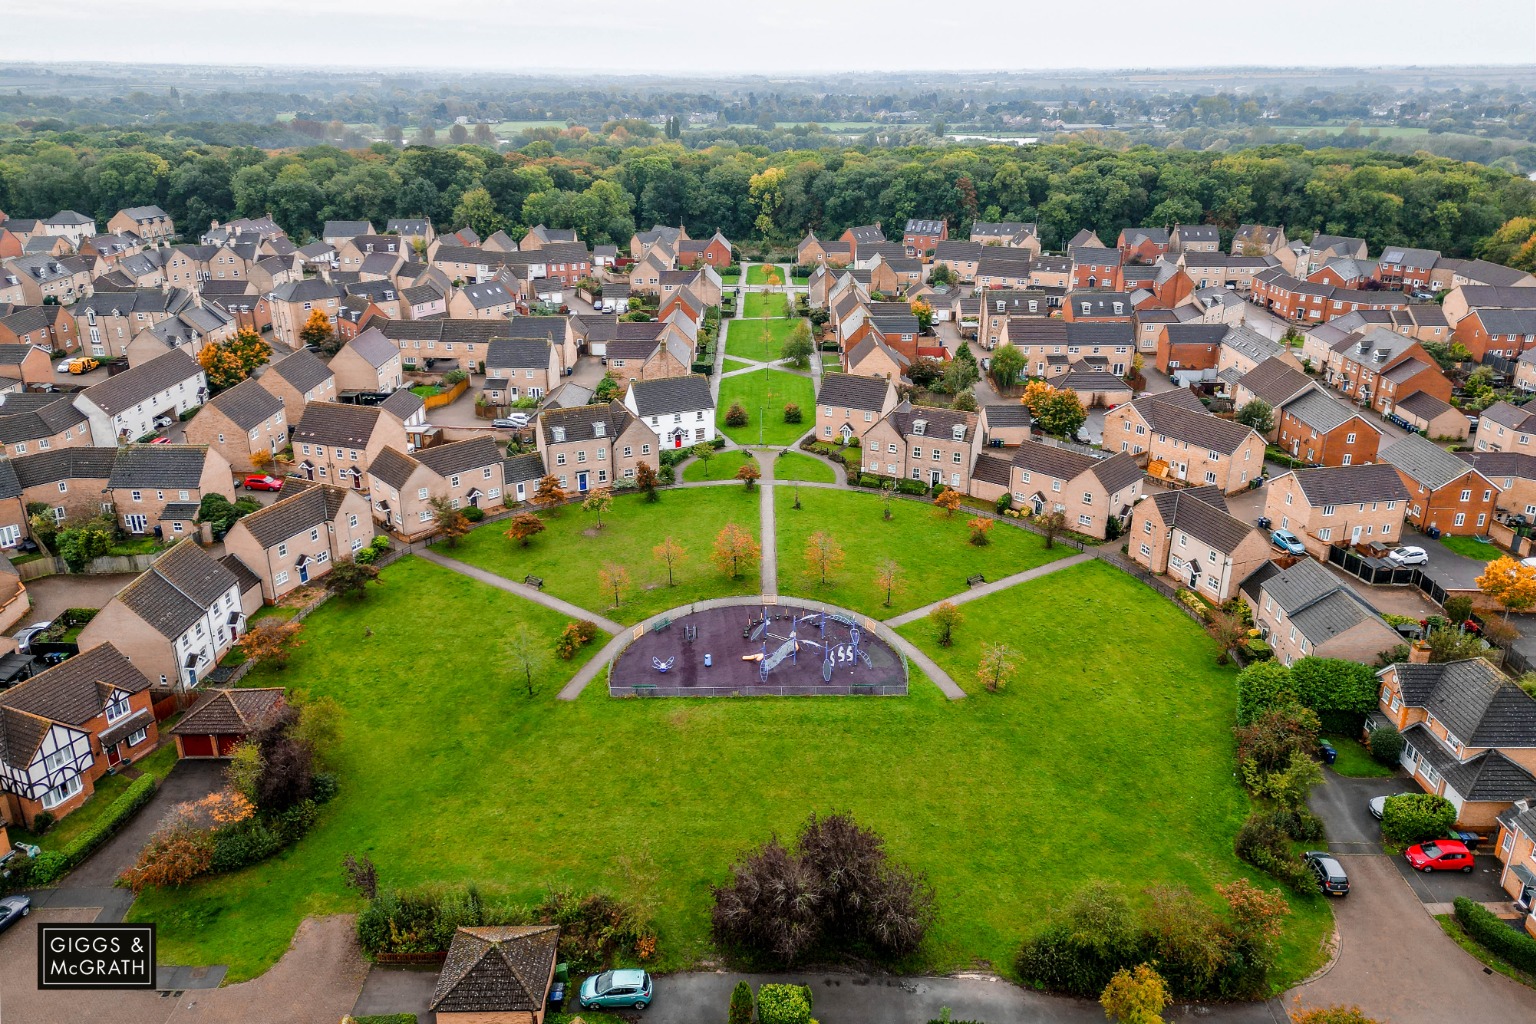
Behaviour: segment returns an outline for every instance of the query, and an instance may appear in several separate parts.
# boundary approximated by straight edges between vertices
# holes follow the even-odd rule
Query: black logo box
[[[118,990],[155,988],[155,924],[74,924],[40,923],[38,927],[38,989],[43,990]]]

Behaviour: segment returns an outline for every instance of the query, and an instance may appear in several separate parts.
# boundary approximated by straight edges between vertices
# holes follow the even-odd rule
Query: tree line
[[[965,237],[973,220],[1037,221],[1046,247],[1057,248],[1084,226],[1111,244],[1124,226],[1209,222],[1229,232],[1244,221],[1285,225],[1292,238],[1320,232],[1364,237],[1373,249],[1405,243],[1464,257],[1511,218],[1536,216],[1536,183],[1497,169],[1429,156],[1278,145],[1227,153],[1105,148],[1078,142],[1022,148],[1002,146],[788,149],[722,144],[698,151],[668,140],[634,144],[623,122],[604,134],[576,126],[536,140],[511,153],[472,144],[444,147],[374,145],[355,151],[323,146],[280,152],[203,144],[144,132],[60,132],[0,145],[0,209],[15,217],[35,217],[71,208],[103,220],[122,207],[157,203],[193,233],[211,221],[270,213],[298,240],[315,236],[326,219],[369,219],[380,229],[389,217],[429,216],[441,228],[505,229],[516,238],[532,223],[577,229],[588,243],[625,243],[637,225],[682,224],[696,237],[718,229],[737,243],[790,244],[809,231],[834,238],[850,225],[880,222],[894,235],[909,216],[947,217],[955,237]]]

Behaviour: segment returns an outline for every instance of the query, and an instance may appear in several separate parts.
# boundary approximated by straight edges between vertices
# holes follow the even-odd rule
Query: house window
[[[1463,526],[1466,520],[1466,514],[1458,512],[1454,518],[1454,525],[1458,527]]]
[[[566,465],[566,454],[562,452],[556,454],[556,465]]]
[[[1092,516],[1087,514],[1079,514],[1078,519],[1078,525],[1091,526],[1093,521]]]
[[[126,740],[128,747],[136,746],[144,741],[147,737],[147,727],[138,730],[131,734]]]
[[[1463,489],[1460,493],[1460,501],[1465,502],[1471,499],[1471,489]]]
[[[277,553],[279,557],[286,557],[288,549],[286,543],[279,543]]]
[[[42,800],[43,805],[47,810],[56,807],[82,792],[83,786],[80,775],[76,774],[46,792]]]
[[[117,694],[107,705],[105,710],[106,718],[109,723],[115,722],[128,714],[130,709],[128,697],[124,694]]]

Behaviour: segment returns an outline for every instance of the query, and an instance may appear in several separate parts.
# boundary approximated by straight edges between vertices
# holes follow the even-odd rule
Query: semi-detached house
[[[410,541],[430,534],[438,529],[432,500],[446,498],[453,508],[481,508],[495,511],[505,503],[504,455],[494,440],[487,436],[426,448],[410,454],[389,447],[380,453],[369,470],[369,491],[373,517],[394,533]]]
[[[1149,473],[1178,481],[1216,486],[1228,494],[1246,489],[1263,472],[1264,439],[1251,428],[1210,415],[1189,391],[1177,391],[1138,399],[1107,412],[1104,427],[1104,449],[1125,452],[1140,461],[1145,456]]]
[[[1269,558],[1268,540],[1250,524],[1237,519],[1227,513],[1225,499],[1218,487],[1195,487],[1180,490],[1159,492],[1134,504],[1127,533],[1127,550],[1131,560],[1157,574],[1167,576],[1218,604],[1237,596],[1238,585]]]
[[[325,576],[338,559],[351,558],[373,539],[375,533],[368,501],[355,490],[327,485],[307,485],[238,520],[225,537],[225,549],[260,579],[263,600],[274,603],[291,591]]]

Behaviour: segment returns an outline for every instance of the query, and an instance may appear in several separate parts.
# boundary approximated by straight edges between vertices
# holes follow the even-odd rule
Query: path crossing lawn
[[[761,264],[750,265],[747,274],[747,285],[782,285],[784,281],[783,269],[775,265]]]
[[[706,462],[697,458],[689,463],[683,473],[683,481],[694,482],[709,480],[719,481],[733,478],[740,467],[748,463],[756,464],[756,460],[751,453],[741,450],[719,451]]]
[[[748,368],[754,365],[750,362],[745,360],[733,359],[728,357],[723,360],[723,367],[725,371]]]
[[[835,482],[836,476],[832,466],[823,461],[798,452],[787,451],[780,454],[774,463],[773,472],[776,481],[784,481]]]
[[[710,564],[709,557],[716,533],[728,522],[734,522],[758,536],[760,515],[758,493],[745,493],[745,487],[719,487],[688,491],[663,491],[660,500],[652,504],[633,494],[617,497],[598,531],[595,516],[572,504],[553,514],[539,513],[547,528],[524,547],[506,536],[507,521],[483,525],[468,533],[453,550],[440,542],[433,550],[521,583],[528,574],[544,579],[544,591],[623,623],[635,623],[657,612],[698,599],[755,592],[759,585],[756,574],[730,582]],[[618,609],[612,608],[612,594],[603,594],[598,572],[610,562],[626,565],[631,579],[630,593]],[[675,586],[667,586],[667,568],[653,559],[652,549],[669,535],[688,551],[687,563],[674,568]],[[710,463],[711,476],[720,477],[719,457]]]
[[[743,301],[741,318],[782,318],[787,308],[785,295],[778,293],[748,293]]]
[[[871,493],[813,488],[800,488],[801,510],[793,510],[793,487],[775,488],[778,541],[778,579],[780,593],[816,598],[884,619],[967,590],[966,577],[981,572],[989,582],[1077,553],[1063,544],[1047,551],[1040,536],[999,522],[990,533],[991,543],[982,548],[969,544],[968,514],[962,510],[949,519],[935,515],[932,506],[911,501],[892,500],[893,520],[883,521],[881,498]],[[826,588],[805,576],[807,539],[817,531],[828,531],[841,546],[845,560]],[[883,590],[877,590],[875,577],[879,564],[890,557],[902,567],[905,585],[886,609]]]
[[[776,361],[781,357],[782,347],[800,320],[780,318],[774,319],[744,319],[731,321],[727,329],[726,340],[726,351],[728,356],[736,356],[760,362]]]
[[[717,420],[718,428],[739,445],[755,445],[759,443],[759,415],[763,417],[761,444],[787,446],[813,428],[815,415],[813,386],[810,377],[778,370],[765,370],[720,378]],[[748,414],[748,423],[741,427],[725,426],[725,420],[732,403],[739,403]],[[803,421],[798,424],[784,423],[783,406],[796,403],[802,411]]]
[[[1249,804],[1232,776],[1233,675],[1215,667],[1211,641],[1163,599],[1106,566],[1087,565],[973,606],[955,649],[934,652],[963,680],[984,630],[1013,639],[1025,648],[1025,672],[1007,691],[951,702],[919,677],[907,697],[613,700],[598,680],[574,703],[554,699],[579,662],[553,660],[535,698],[526,696],[499,650],[510,628],[524,622],[550,645],[566,619],[535,604],[410,557],[390,567],[364,601],[329,603],[305,621],[305,638],[285,672],[257,673],[251,684],[287,683],[336,700],[344,710],[333,758],[341,788],[309,835],[282,855],[240,872],[141,897],[130,918],[156,922],[164,962],[230,965],[230,982],[257,975],[284,953],[304,915],[357,911],[362,904],[343,884],[343,857],[368,855],[386,887],[469,882],[526,906],[548,885],[614,892],[650,907],[660,942],[652,971],[672,971],[716,956],[709,943],[709,885],[726,880],[732,859],[772,835],[791,836],[810,812],[846,809],[886,838],[892,856],[927,874],[938,894],[938,922],[908,969],[943,973],[986,964],[1009,975],[1019,945],[1073,889],[1094,878],[1114,878],[1135,894],[1159,882],[1185,884],[1214,903],[1216,884],[1253,872],[1235,861],[1230,844]],[[1276,981],[1295,982],[1315,968],[1329,913],[1320,898],[1291,920]],[[666,493],[658,507],[685,524],[693,502],[734,488]]]

